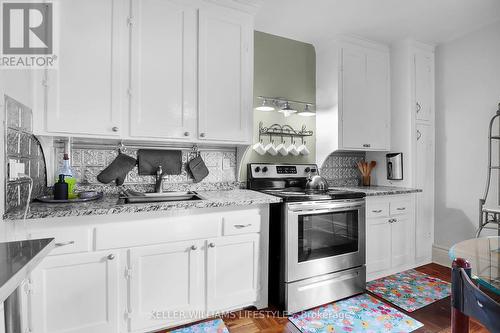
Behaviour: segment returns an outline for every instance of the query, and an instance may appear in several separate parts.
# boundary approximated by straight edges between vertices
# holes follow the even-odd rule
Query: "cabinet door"
[[[413,244],[412,239],[412,218],[408,215],[401,215],[393,218],[394,221],[391,225],[391,254],[391,264],[392,268],[401,266],[410,262],[411,258]]]
[[[416,209],[416,256],[417,260],[430,260],[432,252],[434,221],[434,157],[434,129],[432,126],[419,124],[416,128],[416,187],[422,189],[422,193],[417,194]]]
[[[251,304],[256,301],[257,297],[258,284],[259,250],[259,234],[247,234],[249,235],[231,236],[220,238],[207,240],[207,311],[217,311]]]
[[[253,71],[253,29],[250,16],[227,9],[226,8],[200,8],[199,18],[199,140],[209,140],[248,143],[251,135]]]
[[[132,0],[131,57],[132,64],[131,81],[131,108],[130,121],[131,135],[137,137],[172,138],[179,138],[192,139],[196,137],[196,73],[197,13],[196,9],[182,4],[178,1],[162,0]]]
[[[202,255],[200,242],[193,241],[135,248],[129,251],[129,275],[130,331],[141,330],[151,330],[158,327],[171,325],[178,321],[187,319],[190,311],[200,309],[202,292],[200,287],[203,270],[200,259]],[[151,315],[158,312],[160,317]]]
[[[341,92],[342,148],[358,150],[385,150],[389,149],[390,130],[389,125],[390,118],[389,93],[389,73],[388,54],[371,50],[367,50],[353,46],[342,48],[341,81]]]
[[[389,218],[377,218],[375,219],[367,219],[366,238],[367,245],[366,246],[366,251],[367,273],[371,273],[385,270],[391,268],[391,225],[389,222]]]
[[[121,130],[120,123],[121,101],[125,95],[125,91],[121,87],[120,49],[125,17],[123,17],[123,0],[54,0],[54,7],[57,11],[54,16],[57,34],[56,38],[59,45],[58,64],[58,69],[47,70],[46,82],[41,82],[37,93],[44,95],[39,101],[46,101],[40,106],[40,110],[45,110],[46,116],[46,131],[53,133],[60,133],[107,136],[118,136]]]
[[[47,257],[32,274],[32,290],[30,294],[30,315],[32,322],[32,332],[41,333],[54,333],[58,332],[77,333],[105,333],[118,332],[118,254],[110,252],[99,252],[97,253],[73,254]]]
[[[434,107],[433,96],[434,83],[433,74],[433,55],[419,52],[415,54],[414,58],[415,96],[415,104],[416,120],[431,121]]]

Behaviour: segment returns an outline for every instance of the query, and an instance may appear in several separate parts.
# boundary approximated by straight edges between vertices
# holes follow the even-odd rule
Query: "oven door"
[[[364,265],[365,261],[365,199],[356,200],[322,201],[295,203],[288,203],[286,209],[285,234],[286,243],[285,248],[286,263],[285,268],[285,282],[290,282]]]

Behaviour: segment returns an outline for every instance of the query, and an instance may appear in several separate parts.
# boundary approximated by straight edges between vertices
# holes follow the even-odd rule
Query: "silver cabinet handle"
[[[381,210],[372,210],[373,213],[380,213],[383,211]]]
[[[190,137],[190,132],[186,131],[185,133],[184,131],[184,136],[188,137],[189,135]]]
[[[248,227],[249,227],[253,224],[247,224],[243,225],[241,224],[238,224],[234,225],[235,228],[240,229]]]
[[[211,248],[213,248],[217,245],[215,243],[211,242],[211,244],[210,242],[208,246]]]
[[[363,144],[362,146],[366,148],[372,147],[371,146],[371,144]]]
[[[115,259],[115,255],[113,254],[109,254],[107,257],[108,260],[114,260]]]
[[[195,245],[193,245],[189,248],[194,251],[195,250],[197,250],[197,246]]]
[[[420,139],[422,135],[420,131],[418,129],[417,132],[417,139],[416,137],[417,141],[420,140]]]
[[[119,128],[115,126],[113,127],[112,128],[113,133],[114,132],[118,132]]]
[[[418,114],[421,110],[421,106],[419,102],[416,102],[416,111]]]
[[[206,136],[206,134],[204,133],[200,133],[200,137],[202,137],[202,138]]]
[[[397,219],[391,218],[393,219],[389,219],[389,223],[393,223],[397,222]]]
[[[406,207],[399,207],[397,208],[396,209],[396,210],[401,211],[407,210],[406,209]]]
[[[61,247],[74,244],[76,242],[74,241],[65,241],[67,242],[63,242],[55,243],[55,247]]]

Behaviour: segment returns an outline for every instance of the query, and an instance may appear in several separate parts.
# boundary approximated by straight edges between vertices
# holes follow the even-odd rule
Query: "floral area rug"
[[[367,290],[403,309],[408,312],[412,312],[443,298],[448,297],[451,293],[451,288],[450,283],[444,281],[430,276],[412,269],[375,280],[367,283]]]
[[[229,332],[222,319],[214,319],[216,320],[207,321],[186,327],[173,330],[168,333],[229,333]]]
[[[363,294],[357,296],[300,313],[288,318],[302,333],[334,333],[343,332],[400,333],[411,332],[423,326],[423,324],[367,294]]]

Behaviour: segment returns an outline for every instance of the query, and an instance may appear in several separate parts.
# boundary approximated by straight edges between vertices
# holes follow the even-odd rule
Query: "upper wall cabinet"
[[[243,1],[229,0],[204,1],[156,0],[55,0],[60,4],[58,13],[60,56],[59,69],[48,71],[47,77],[37,80],[38,110],[43,111],[35,134],[58,135],[70,135],[84,137],[112,137],[132,139],[202,142],[234,144],[245,144],[251,142],[253,70],[253,16],[255,8]],[[87,21],[92,16],[92,25],[88,28]]]
[[[199,15],[199,140],[208,140],[240,142],[244,143],[250,140],[251,130],[253,70],[253,34],[252,21],[250,16],[227,9],[209,7],[201,9]]]
[[[341,133],[340,138],[340,147],[345,150],[390,150],[390,114],[389,91],[389,53],[351,45],[342,46],[341,61],[339,107],[341,114],[341,121],[339,129]]]
[[[328,155],[337,150],[388,151],[390,147],[390,77],[389,50],[387,46],[365,41],[350,38],[346,38],[318,46],[316,50],[317,108],[317,138],[316,143],[317,163],[321,165]]]
[[[59,45],[58,68],[36,73],[35,86],[36,101],[35,112],[37,117],[35,125],[45,124],[45,128],[36,128],[37,132],[47,132],[56,134],[92,135],[106,137],[120,136],[123,88],[122,81],[123,77],[120,68],[122,59],[119,55],[120,50],[121,32],[118,18],[123,15],[123,3],[119,0],[56,0],[54,8],[58,11],[54,14],[57,35],[55,37]]]
[[[131,104],[130,121],[130,133],[132,137],[171,138],[194,139],[196,132],[196,42],[197,12],[196,8],[183,5],[178,2],[167,0],[132,0],[131,31],[131,81],[130,100]]]
[[[414,53],[414,65],[415,87],[415,105],[416,121],[425,121],[429,122],[433,116],[433,106],[434,102],[433,93],[434,89],[433,66],[433,55],[428,52],[419,52]]]

